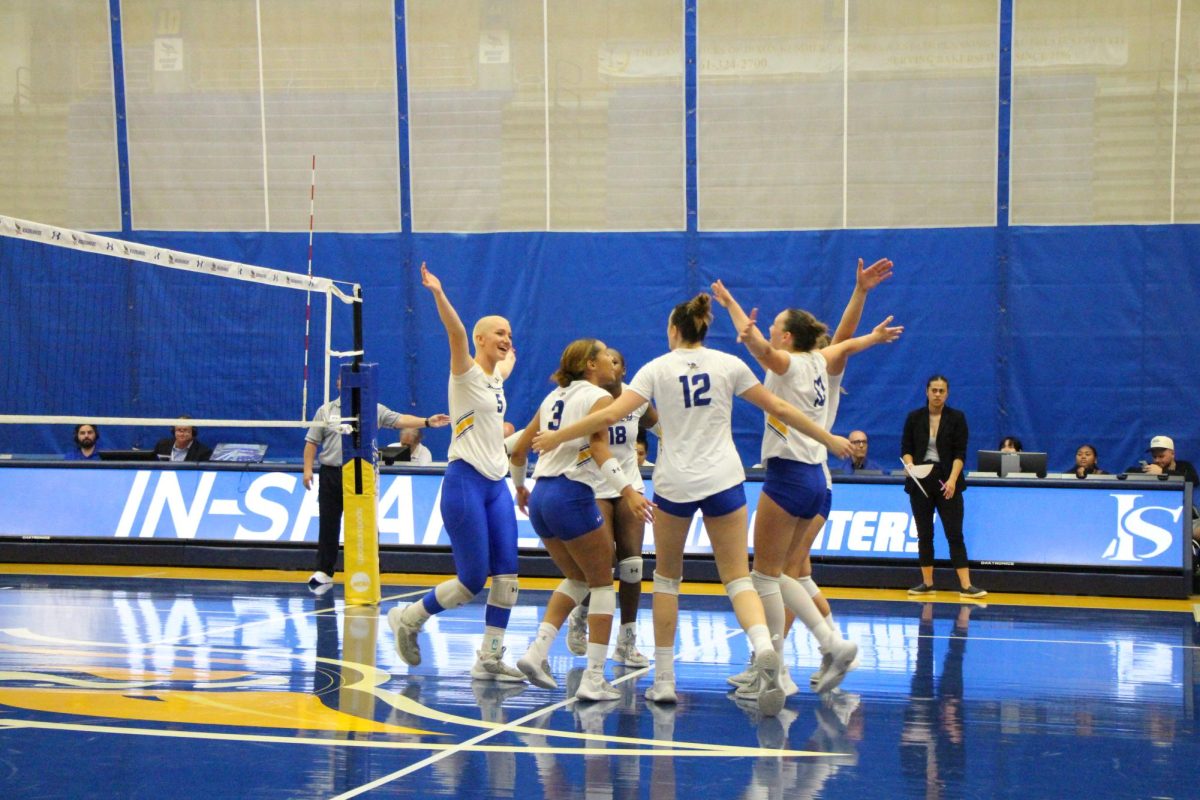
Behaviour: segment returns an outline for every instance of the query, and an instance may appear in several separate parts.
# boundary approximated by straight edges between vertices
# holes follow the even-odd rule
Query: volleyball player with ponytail
[[[648,401],[654,401],[659,415],[663,444],[654,470],[656,566],[654,577],[655,681],[645,694],[653,702],[676,703],[674,655],[684,545],[692,516],[698,508],[703,514],[720,578],[755,652],[761,682],[757,696],[760,713],[777,716],[786,698],[780,684],[779,657],[773,646],[760,599],[749,574],[747,550],[747,511],[743,486],[745,475],[731,435],[732,400],[737,395],[827,445],[831,451],[841,455],[849,452],[849,441],[826,431],[766,389],[740,359],[702,346],[712,318],[710,296],[702,294],[673,308],[666,328],[670,351],[642,367],[618,400],[571,425],[536,435],[534,444],[538,452],[547,452],[567,440],[605,429]]]

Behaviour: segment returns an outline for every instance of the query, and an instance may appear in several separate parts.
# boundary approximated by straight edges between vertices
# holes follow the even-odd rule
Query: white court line
[[[569,706],[575,702],[576,698],[572,697],[534,711],[514,721],[506,723],[500,727],[480,734],[461,743],[456,747],[441,751],[404,768],[332,798],[329,800],[347,800],[392,782],[483,741]],[[645,667],[614,679],[611,683],[615,685],[631,679],[636,680],[649,671],[650,667]],[[710,645],[704,645],[676,654],[674,660],[679,660],[683,655],[701,651]],[[727,640],[744,632],[738,627],[727,634]]]

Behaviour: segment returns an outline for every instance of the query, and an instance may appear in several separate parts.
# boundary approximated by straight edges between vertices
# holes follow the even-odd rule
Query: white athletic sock
[[[636,622],[622,623],[620,629],[622,635],[636,636]]]
[[[822,648],[825,648],[831,639],[832,630],[827,624],[812,599],[797,580],[784,574],[780,581],[781,593],[785,603],[810,631],[818,641]]]
[[[493,626],[485,626],[482,651],[486,654],[496,653],[498,656],[501,650],[505,633],[505,629]]]
[[[752,626],[746,630],[746,634],[752,645],[756,657],[761,654],[774,649],[771,634],[766,625],[759,624]]]
[[[537,663],[546,658],[550,649],[560,630],[550,623],[542,622],[539,626],[535,637],[528,650],[529,654],[536,657],[534,659]]]
[[[403,609],[401,613],[401,619],[408,625],[416,627],[421,627],[432,615],[426,610],[423,601],[419,600],[410,604]]]
[[[587,658],[588,668],[599,668],[602,672],[607,658],[607,652],[608,648],[606,643],[599,643],[589,642],[587,646]]]
[[[674,670],[674,647],[655,647],[655,667],[656,675],[665,676],[673,676]]]
[[[844,638],[839,627],[835,622],[831,611],[831,613],[823,617],[823,621],[831,631],[834,638],[839,640]]]

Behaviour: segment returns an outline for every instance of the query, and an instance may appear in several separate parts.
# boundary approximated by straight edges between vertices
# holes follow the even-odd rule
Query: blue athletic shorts
[[[529,517],[535,531],[542,539],[556,539],[568,541],[601,527],[604,521],[591,487],[563,476],[538,478],[531,493],[529,503]]]
[[[821,466],[773,456],[766,462],[766,475],[762,491],[790,515],[802,519],[810,519],[821,513],[823,508],[828,512],[829,506],[825,505],[827,495],[831,496]]]
[[[827,487],[825,491],[824,497],[818,516],[828,520],[831,509],[832,501],[832,491]]]
[[[747,504],[743,484],[740,483],[723,491],[700,500],[683,502],[675,502],[656,494],[652,500],[658,508],[671,515],[690,519],[699,509],[705,517],[719,517],[733,512]]]

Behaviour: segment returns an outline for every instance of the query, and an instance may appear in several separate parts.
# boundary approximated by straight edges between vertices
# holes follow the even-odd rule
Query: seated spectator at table
[[[1098,466],[1096,450],[1094,446],[1090,444],[1081,444],[1077,450],[1075,457],[1075,463],[1073,471],[1077,477],[1082,478],[1092,474],[1102,475],[1109,474]]]
[[[849,458],[842,460],[835,460],[829,463],[830,471],[835,474],[850,474],[862,470],[882,471],[882,466],[870,459],[868,454],[869,440],[864,431],[854,430],[847,436],[851,446],[851,454]]]
[[[1175,449],[1173,441],[1170,437],[1160,435],[1152,438],[1149,448],[1153,461],[1148,464],[1142,462],[1141,471],[1147,474],[1159,475],[1182,476],[1185,481],[1192,484],[1194,493],[1200,485],[1200,479],[1193,464],[1175,458]],[[1200,558],[1200,510],[1194,502],[1192,512],[1193,553]],[[1130,470],[1135,472],[1137,467]]]
[[[431,451],[422,444],[422,430],[414,428],[404,428],[401,432],[400,443],[408,446],[410,450],[409,464],[420,466],[426,466],[432,464],[433,460]]]
[[[200,462],[209,460],[212,450],[198,440],[198,430],[195,426],[179,425],[172,429],[172,436],[166,437],[157,442],[154,451],[160,460],[167,460],[175,462]],[[181,416],[181,420],[190,419],[186,416]]]
[[[1007,453],[1018,453],[1023,451],[1023,447],[1021,442],[1018,438],[1010,436],[1006,436],[1001,441],[998,448],[1000,452]]]
[[[1142,463],[1140,471],[1147,474],[1181,476],[1195,487],[1200,482],[1195,467],[1189,462],[1176,459],[1173,440],[1169,437],[1160,435],[1152,438],[1148,450],[1152,457],[1152,463]]]
[[[73,436],[73,448],[64,455],[64,460],[99,460],[99,454],[97,449],[98,435],[98,429],[96,425],[83,423],[75,426]]]

